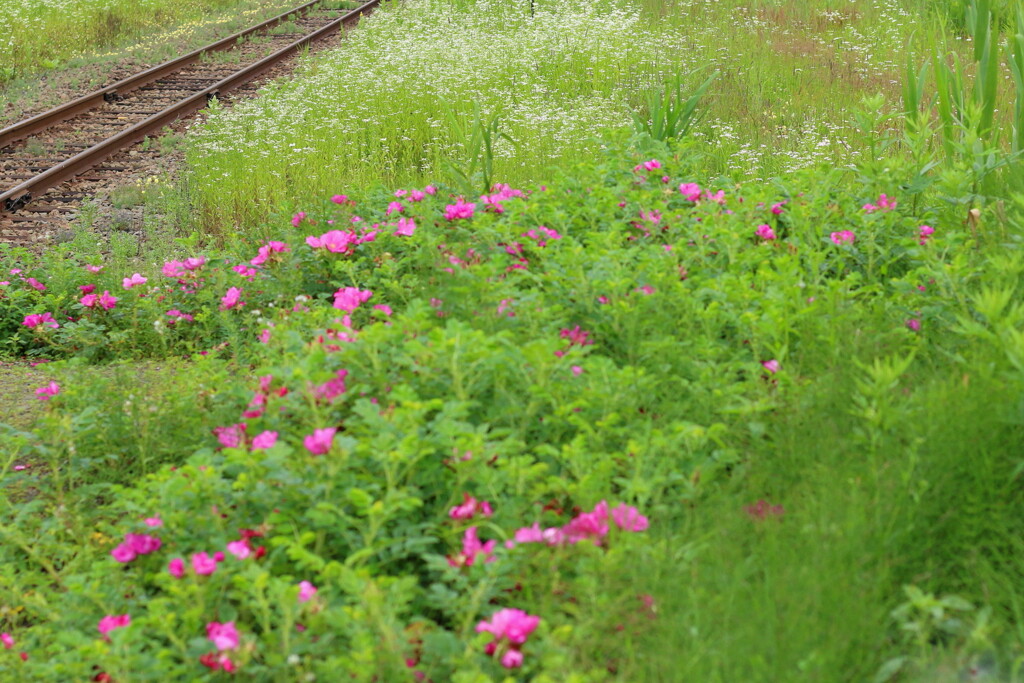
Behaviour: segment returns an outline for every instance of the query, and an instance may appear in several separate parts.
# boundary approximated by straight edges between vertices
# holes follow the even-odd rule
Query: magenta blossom
[[[926,244],[930,237],[934,234],[935,230],[933,227],[927,225],[923,225],[919,227],[919,244],[923,246]]]
[[[10,649],[14,647],[15,642],[11,634],[5,632],[0,634],[0,641],[4,646],[5,649]]]
[[[168,564],[168,572],[174,577],[179,579],[183,577],[185,572],[184,561],[180,558],[173,558]]]
[[[99,305],[105,310],[109,310],[114,308],[118,299],[110,294],[109,291],[104,291],[98,300]]]
[[[347,195],[339,194],[331,197],[331,201],[336,204],[340,205],[345,203],[348,199]]]
[[[831,240],[837,245],[849,244],[853,244],[855,240],[855,233],[849,230],[842,230],[844,231],[832,232],[830,235]]]
[[[602,539],[607,535],[609,530],[608,521],[608,504],[603,500],[595,506],[593,511],[579,514],[566,525],[562,529],[567,541],[572,544],[588,539],[599,545]]]
[[[79,302],[83,307],[91,308],[95,306],[99,297],[95,294],[90,293],[82,297]]]
[[[699,185],[695,183],[684,183],[679,185],[679,191],[687,201],[695,202],[700,199],[702,191]]]
[[[416,226],[414,221],[412,218],[400,217],[397,224],[397,228],[393,234],[397,236],[404,236],[409,237],[413,236]]]
[[[144,519],[144,523],[148,526],[152,528],[162,527],[163,523],[162,519],[158,516],[152,516]]]
[[[308,581],[303,581],[299,583],[299,590],[298,599],[299,603],[303,603],[307,602],[315,596],[318,590],[315,586]]]
[[[346,287],[337,291],[334,295],[334,307],[341,310],[351,313],[363,303],[370,299],[374,293],[370,290],[360,290],[355,287]]]
[[[94,292],[96,288],[96,284],[85,284],[87,285],[78,286],[83,295],[86,294],[90,294]]]
[[[60,386],[57,382],[51,381],[48,385],[36,389],[35,392],[39,400],[46,401],[53,397],[57,396],[60,392]]]
[[[242,292],[238,287],[231,287],[221,299],[221,310],[228,310],[240,305],[244,305],[244,302],[240,301]]]
[[[501,665],[507,668],[519,668],[523,662],[521,648],[526,642],[529,636],[537,627],[540,621],[540,617],[529,615],[520,609],[502,609],[492,615],[490,621],[480,621],[476,628],[477,633],[488,632],[494,635],[494,640],[486,647],[485,652],[492,656],[500,654]]]
[[[145,277],[138,273],[135,273],[130,277],[123,278],[123,288],[127,290],[139,285],[143,285],[148,281]]]
[[[772,374],[777,373],[780,369],[780,365],[779,361],[775,359],[765,361],[761,361],[761,365]]]
[[[25,282],[35,289],[41,292],[46,291],[47,287],[32,277],[25,278]]]
[[[472,218],[477,204],[465,202],[461,196],[454,205],[446,205],[445,215],[445,219],[449,221]]]
[[[253,266],[260,266],[270,260],[274,254],[290,252],[290,248],[286,243],[278,241],[268,241],[265,245],[261,246],[258,251],[258,255],[249,262]]]
[[[359,244],[359,239],[355,232],[347,232],[339,230],[333,230],[323,234],[319,237],[310,236],[306,238],[306,243],[311,247],[315,249],[325,249],[330,252],[335,253],[345,253],[349,251],[351,246]]]
[[[304,212],[297,212],[292,218],[291,222],[294,227],[298,227],[306,217],[308,215]]]
[[[453,519],[462,520],[468,520],[479,514],[484,517],[490,517],[493,513],[490,503],[486,501],[480,501],[464,492],[464,502],[451,508],[449,512],[449,517]]]
[[[773,505],[763,499],[761,499],[752,505],[744,507],[744,511],[753,519],[759,521],[763,521],[770,518],[781,518],[784,514],[784,509],[782,505]]]
[[[493,554],[496,544],[496,540],[490,540],[485,543],[481,543],[477,535],[477,527],[473,526],[467,529],[464,535],[462,552],[447,558],[450,565],[454,567],[472,566],[481,556],[485,562],[492,562],[496,559]]]
[[[31,329],[36,328],[41,326],[55,328],[59,327],[59,325],[53,318],[50,312],[46,312],[41,314],[34,314],[26,315],[23,321],[22,325]]]
[[[93,273],[99,273],[103,269],[103,265],[85,265],[85,269]]]
[[[222,446],[228,448],[235,448],[240,446],[245,443],[245,431],[247,427],[246,423],[237,423],[237,424],[221,427],[217,427],[212,430]]]
[[[912,318],[907,320],[905,324],[907,328],[914,332],[919,332],[921,329],[921,321],[916,318]]]
[[[211,557],[207,552],[196,552],[191,557],[191,562],[193,569],[197,575],[211,575],[217,570],[217,561],[215,557]]]
[[[98,630],[105,638],[110,631],[120,628],[128,627],[131,622],[131,617],[127,614],[122,615],[108,615],[102,618],[98,624]]]
[[[239,645],[239,635],[233,621],[224,623],[214,622],[208,623],[206,627],[208,639],[213,642],[216,648],[220,651],[237,649]]]
[[[755,232],[756,236],[762,239],[767,241],[774,240],[776,236],[773,230],[768,224],[763,224],[758,226]]]
[[[133,534],[129,533],[125,535],[125,541],[120,544],[111,551],[111,555],[116,561],[124,563],[132,561],[138,556],[150,554],[159,550],[162,545],[161,540],[157,537],[144,534]]]
[[[253,438],[252,443],[252,450],[264,450],[272,447],[276,442],[278,437],[278,433],[274,431],[265,431]]]
[[[313,434],[305,437],[303,442],[308,451],[313,455],[323,455],[329,452],[332,446],[334,437],[337,429],[333,427],[314,430]]]

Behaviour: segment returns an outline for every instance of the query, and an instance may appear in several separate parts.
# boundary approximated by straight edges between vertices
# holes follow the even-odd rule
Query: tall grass
[[[605,0],[537,0],[533,2],[497,3],[480,0],[415,0],[382,8],[333,53],[311,60],[295,79],[270,89],[259,101],[214,114],[197,133],[189,158],[203,224],[210,229],[255,222],[293,192],[322,194],[358,184],[420,182],[436,177],[450,161],[462,163],[466,154],[457,131],[471,120],[474,101],[488,119],[498,114],[504,131],[520,145],[498,144],[494,151],[494,175],[514,183],[538,178],[546,168],[568,158],[597,157],[599,137],[630,129],[633,116],[650,116],[649,94],[683,75],[682,97],[690,96],[714,68],[721,72],[700,103],[706,118],[690,134],[706,143],[704,174],[760,179],[806,167],[852,165],[865,155],[865,145],[851,126],[850,105],[881,91],[897,110],[907,45],[924,45],[926,39],[962,51],[961,45],[942,36],[937,19],[924,20],[900,0],[807,3],[784,0],[757,3],[692,1],[611,3]]]
[[[43,69],[59,68],[67,60],[110,49],[151,34],[165,32],[171,27],[181,28],[201,23],[216,14],[231,10],[243,13],[276,5],[284,9],[301,4],[298,0],[9,0],[3,4],[4,20],[0,25],[0,83]]]

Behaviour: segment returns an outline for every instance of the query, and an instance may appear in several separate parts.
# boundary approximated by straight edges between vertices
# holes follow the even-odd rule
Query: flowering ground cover
[[[4,432],[3,484],[10,494],[0,527],[5,675],[42,680],[130,680],[156,670],[165,679],[242,676],[272,680],[496,680],[508,675],[539,680],[861,680],[882,673],[929,678],[936,670],[1019,663],[1013,608],[1021,581],[1019,467],[1024,311],[1012,298],[1024,268],[1018,239],[980,223],[975,233],[958,225],[956,206],[879,183],[852,186],[836,174],[790,176],[784,186],[718,184],[693,175],[688,147],[648,144],[641,152],[614,147],[602,161],[554,174],[545,187],[496,186],[483,197],[465,197],[442,185],[323,196],[266,223],[266,238],[241,238],[221,249],[184,244],[175,259],[130,273],[86,252],[43,261],[7,253],[1,318],[10,352],[55,360],[36,366],[46,414],[31,431]],[[62,374],[84,359],[183,356],[192,359],[146,396],[132,392],[118,375],[62,384]]]
[[[899,114],[874,97],[847,112],[864,135],[856,163],[790,170],[766,182],[717,176],[705,126],[686,134],[654,135],[663,121],[652,106],[644,132],[626,136],[611,129],[576,159],[555,145],[561,163],[530,182],[505,177],[495,154],[453,173],[458,157],[438,155],[437,176],[397,182],[387,163],[365,170],[365,182],[319,174],[314,155],[277,190],[236,191],[252,167],[223,167],[188,190],[221,198],[240,229],[168,237],[145,248],[116,238],[105,244],[85,233],[45,254],[0,250],[0,354],[28,362],[39,419],[0,427],[0,678],[16,680],[545,681],[864,681],[1022,680],[1024,417],[1024,197],[1020,116],[1024,83],[991,95],[1001,67],[1024,75],[1023,14],[995,41],[969,20],[978,49],[965,70],[907,70]],[[382,27],[416,18],[413,7],[382,15]],[[497,132],[477,103],[475,137]],[[311,111],[336,95],[309,89]],[[288,165],[272,155],[266,177]],[[599,7],[575,21],[603,21]]]

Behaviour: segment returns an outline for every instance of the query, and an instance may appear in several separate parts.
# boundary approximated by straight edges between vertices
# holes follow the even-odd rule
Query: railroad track
[[[238,89],[267,73],[308,45],[332,35],[379,4],[379,0],[346,3],[346,9],[324,10],[322,0],[314,0],[262,23],[183,56],[134,75],[75,100],[0,130],[0,242],[31,243],[48,238],[54,229],[65,226],[77,213],[83,202],[102,189],[117,183],[117,178],[152,163],[156,149],[128,149],[207,106],[209,101]]]

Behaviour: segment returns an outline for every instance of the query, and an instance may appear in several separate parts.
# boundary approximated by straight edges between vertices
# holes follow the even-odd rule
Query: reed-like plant
[[[697,109],[701,99],[720,73],[716,71],[687,98],[683,98],[681,77],[677,74],[661,88],[652,89],[647,96],[647,114],[633,112],[634,127],[637,133],[645,133],[656,140],[663,141],[683,138],[703,117],[703,113],[699,113]]]

